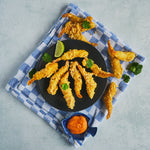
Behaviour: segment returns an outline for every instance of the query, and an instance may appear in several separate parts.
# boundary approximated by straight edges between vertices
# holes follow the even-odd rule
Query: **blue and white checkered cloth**
[[[61,40],[65,40],[68,39],[68,36],[64,34],[60,39],[58,38],[58,34],[62,28],[69,19],[60,17],[54,26],[53,26],[39,45],[25,61],[20,67],[16,75],[10,80],[6,86],[6,90],[15,96],[26,106],[33,111],[42,118],[48,122],[48,124],[60,133],[65,137],[66,137],[68,141],[76,147],[80,147],[89,135],[88,134],[84,141],[79,140],[75,140],[69,137],[65,134],[61,125],[61,120],[71,114],[70,112],[66,112],[58,110],[51,106],[46,102],[38,91],[35,83],[27,87],[27,82],[29,79],[28,72],[33,68],[34,68],[39,59],[48,47],[56,43],[58,39]],[[132,51],[132,49],[123,42],[113,33],[104,27],[102,24],[95,20],[92,20],[96,23],[96,28],[90,30],[83,33],[87,40],[99,44],[96,47],[103,57],[106,63],[108,69],[111,73],[110,59],[109,61],[107,49],[108,46],[106,41],[110,40],[112,45],[116,50],[125,51]],[[100,124],[104,117],[107,111],[101,99],[99,99],[94,105],[80,112],[82,112],[89,116],[92,120],[91,126],[96,127]],[[113,81],[118,85],[117,92],[113,99],[113,105],[120,94],[124,92],[125,88],[127,87],[129,83],[125,83],[121,77],[121,79],[111,78],[108,78],[108,84]],[[83,17],[90,16],[90,15],[73,4],[69,4],[63,13],[72,13],[78,16]],[[126,69],[126,68],[129,63],[127,62],[121,62],[124,71],[123,73],[129,75],[131,79],[135,75]],[[136,62],[141,63],[145,60],[143,56],[137,54],[134,60]]]

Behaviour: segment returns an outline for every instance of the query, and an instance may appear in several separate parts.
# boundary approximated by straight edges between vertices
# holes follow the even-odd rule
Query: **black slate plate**
[[[93,76],[95,81],[97,82],[97,87],[95,90],[95,94],[93,98],[94,99],[90,99],[86,91],[86,87],[83,77],[83,86],[81,92],[81,93],[83,97],[84,98],[80,99],[75,95],[74,86],[74,80],[69,75],[70,86],[72,89],[73,94],[76,100],[74,109],[72,110],[68,108],[62,94],[60,88],[57,92],[56,95],[52,95],[48,94],[47,89],[48,88],[50,79],[49,78],[45,78],[38,81],[37,82],[37,86],[39,90],[39,91],[46,101],[52,106],[60,110],[74,112],[82,110],[87,108],[95,103],[102,95],[105,89],[107,80],[102,78]],[[65,46],[65,52],[66,52],[70,49],[83,49],[89,52],[89,54],[88,58],[90,58],[100,67],[105,71],[107,71],[105,62],[103,58],[96,48],[85,42],[77,40],[64,40],[63,42]],[[51,55],[53,60],[56,59],[54,56],[55,49],[56,43],[49,48],[45,51]],[[42,60],[42,56],[37,64],[37,70],[42,70],[40,69],[44,68],[46,63]],[[81,63],[83,59],[79,58],[76,58],[71,61],[73,61],[77,60],[81,65],[83,63]],[[59,64],[59,68],[63,66],[65,63],[65,61],[61,61],[57,64]],[[88,69],[86,69],[86,70],[92,72]]]

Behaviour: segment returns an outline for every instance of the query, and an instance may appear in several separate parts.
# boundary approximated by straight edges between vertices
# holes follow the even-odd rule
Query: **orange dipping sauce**
[[[69,129],[72,134],[81,134],[85,132],[88,126],[88,124],[86,118],[84,116],[80,115],[81,116],[74,116],[70,119],[69,120],[67,124],[67,128]]]

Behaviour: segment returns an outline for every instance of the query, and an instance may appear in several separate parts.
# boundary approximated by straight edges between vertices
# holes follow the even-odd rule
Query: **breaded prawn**
[[[32,79],[30,79],[27,83],[27,85],[29,85],[35,81],[35,80],[39,80],[43,78],[47,78],[46,77],[48,78],[54,73],[58,70],[58,63],[48,63],[44,66],[46,67],[42,69],[41,70],[36,72],[33,76]]]
[[[70,13],[67,13],[62,16],[63,17],[68,17],[70,21],[68,21],[65,25],[65,26],[61,31],[58,36],[60,38],[64,33],[68,34],[68,35],[71,39],[80,40],[88,43],[94,46],[98,46],[97,45],[96,43],[92,43],[87,40],[83,34],[82,36],[82,32],[84,32],[91,29],[95,28],[95,24],[92,20],[94,19],[90,16],[89,16],[85,18],[81,18],[74,15]],[[87,24],[88,21],[89,25],[90,28],[85,28],[84,29],[83,24],[84,20]]]
[[[59,36],[59,39],[64,33],[68,34],[68,36],[72,39],[76,40],[80,40],[92,45],[93,46],[97,46],[97,43],[93,43],[89,42],[86,38],[82,33],[82,32],[80,31],[84,30],[83,31],[87,29],[83,29],[81,30],[80,28],[80,24],[78,23],[73,23],[70,21],[66,23],[65,26],[61,31],[58,36]]]
[[[75,92],[78,98],[82,98],[82,94],[81,96],[80,92],[82,88],[82,80],[80,72],[78,71],[76,67],[77,67],[78,62],[76,60],[75,62],[71,62],[70,69],[70,73],[72,77],[74,80],[74,86]]]
[[[116,87],[118,87],[115,82],[112,82],[109,87],[109,88],[105,93],[103,97],[103,100],[108,111],[108,113],[106,117],[106,119],[109,119],[111,115],[112,111],[113,108],[112,103],[113,98],[116,93]]]
[[[114,48],[110,48],[110,52],[113,58],[114,57],[115,57],[120,60],[128,62],[132,61],[135,57],[136,56],[134,52],[124,51],[115,51],[115,49]],[[110,45],[110,42],[109,43]]]
[[[104,71],[99,67],[98,66],[97,64],[93,63],[93,64],[90,69],[91,69],[95,76],[97,76],[103,78],[113,77],[114,76],[113,73],[108,72]],[[88,58],[84,58],[82,62],[82,65],[86,67],[87,66],[87,62]]]
[[[108,41],[108,52],[110,56],[111,60],[111,64],[113,72],[115,77],[119,79],[121,78],[123,73],[123,69],[120,63],[120,60],[118,58],[114,57],[114,55],[112,53],[113,49],[112,51],[113,47],[111,45],[109,39]]]
[[[90,26],[90,28],[83,28],[83,26],[79,26],[81,27],[81,30],[82,32],[95,28],[95,23],[91,21],[94,19],[90,16],[85,17],[87,18],[81,18],[74,15],[70,13],[67,13],[62,16],[63,17],[68,17],[71,22],[74,23],[83,23],[83,21],[88,21]]]
[[[47,92],[50,94],[55,95],[58,89],[58,86],[57,85],[64,73],[68,70],[69,66],[69,61],[66,61],[65,66],[61,67],[51,78],[49,83],[49,87],[47,88]]]
[[[84,50],[72,49],[70,49],[70,50],[66,52],[60,57],[54,60],[53,59],[53,63],[55,63],[62,60],[71,60],[78,57],[81,58],[87,57],[88,56],[88,52]]]
[[[63,17],[68,17],[70,21],[75,22],[83,22],[84,20],[84,18],[81,18],[74,15],[70,13],[65,13],[67,14],[63,14],[62,17],[65,18]]]
[[[80,65],[78,64],[77,66],[78,68],[85,80],[86,88],[88,94],[91,99],[92,99],[95,93],[95,90],[97,86],[97,84],[94,80],[92,76],[93,76],[93,73],[88,72],[84,69],[86,68],[84,68]]]
[[[75,99],[72,93],[72,91],[70,87],[70,82],[68,81],[69,71],[61,78],[61,79],[59,83],[59,86],[64,96],[64,98],[67,104],[68,108],[73,109],[75,105]],[[67,89],[63,89],[62,85],[64,84],[67,84],[68,88]]]

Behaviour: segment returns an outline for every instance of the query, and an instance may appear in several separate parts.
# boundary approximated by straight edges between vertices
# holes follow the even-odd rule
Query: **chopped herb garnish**
[[[63,90],[69,89],[68,88],[68,87],[67,83],[65,83],[61,85]]]
[[[86,64],[87,68],[91,68],[93,65],[93,60],[92,59],[88,59],[86,63],[88,64]]]
[[[128,69],[136,75],[140,73],[141,73],[143,66],[143,65],[138,64],[140,63],[135,62],[133,63],[131,63]]]
[[[129,82],[130,78],[128,75],[124,74],[123,77],[123,81],[127,83]]]
[[[83,21],[82,23],[82,27],[86,29],[90,29],[91,28],[90,24],[91,23],[87,21]]]
[[[36,72],[36,69],[34,67],[29,73],[29,76],[31,79]]]
[[[48,62],[46,63],[51,62],[52,62],[52,58],[50,54],[46,53],[44,53],[44,55],[42,57],[43,61]]]

